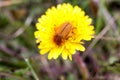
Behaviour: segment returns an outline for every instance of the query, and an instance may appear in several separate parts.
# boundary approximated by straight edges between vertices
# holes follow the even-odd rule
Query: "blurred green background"
[[[0,80],[120,80],[120,0],[0,0]],[[96,31],[95,38],[91,41],[85,43],[86,51],[84,52],[76,52],[79,53],[73,56],[77,58],[72,61],[71,61],[60,58],[56,60],[48,60],[46,55],[44,56],[39,55],[39,51],[35,42],[35,39],[33,34],[36,29],[35,24],[40,16],[45,13],[46,10],[52,6],[55,6],[60,3],[71,3],[73,6],[77,5],[81,7],[86,13],[88,15],[93,19],[93,24],[95,27],[95,33]]]

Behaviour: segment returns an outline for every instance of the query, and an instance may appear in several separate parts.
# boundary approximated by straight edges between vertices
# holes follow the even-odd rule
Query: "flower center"
[[[56,29],[55,30],[55,34],[53,40],[58,46],[62,45],[71,35],[73,26],[72,28],[72,25],[68,22],[66,22],[62,24]]]

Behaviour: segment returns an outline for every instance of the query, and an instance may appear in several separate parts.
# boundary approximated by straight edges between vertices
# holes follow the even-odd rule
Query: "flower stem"
[[[30,69],[32,73],[34,78],[36,79],[34,80],[39,80],[39,79],[32,66],[30,63],[29,59],[27,58],[26,57],[25,61]]]
[[[84,79],[85,80],[89,78],[89,73],[87,68],[82,58],[79,54],[79,52],[75,52],[77,53],[73,56],[73,58],[79,69],[82,74],[82,75]]]

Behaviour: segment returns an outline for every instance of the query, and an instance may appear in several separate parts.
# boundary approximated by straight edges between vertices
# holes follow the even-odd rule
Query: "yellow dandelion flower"
[[[94,36],[94,27],[90,24],[92,23],[92,19],[87,16],[83,10],[77,6],[74,6],[74,8],[71,4],[67,3],[63,3],[65,4],[58,4],[57,7],[53,7],[47,10],[44,16],[43,14],[38,20],[38,23],[36,23],[37,31],[36,30],[34,34],[36,39],[37,39],[36,42],[39,43],[38,47],[40,50],[40,54],[44,54],[49,53],[48,55],[48,59],[57,59],[60,54],[64,60],[65,58],[65,60],[69,57],[70,60],[72,60],[72,55],[76,53],[75,52],[76,50],[83,51],[85,50],[84,46],[82,44],[84,43],[81,41],[86,40],[91,40]]]

